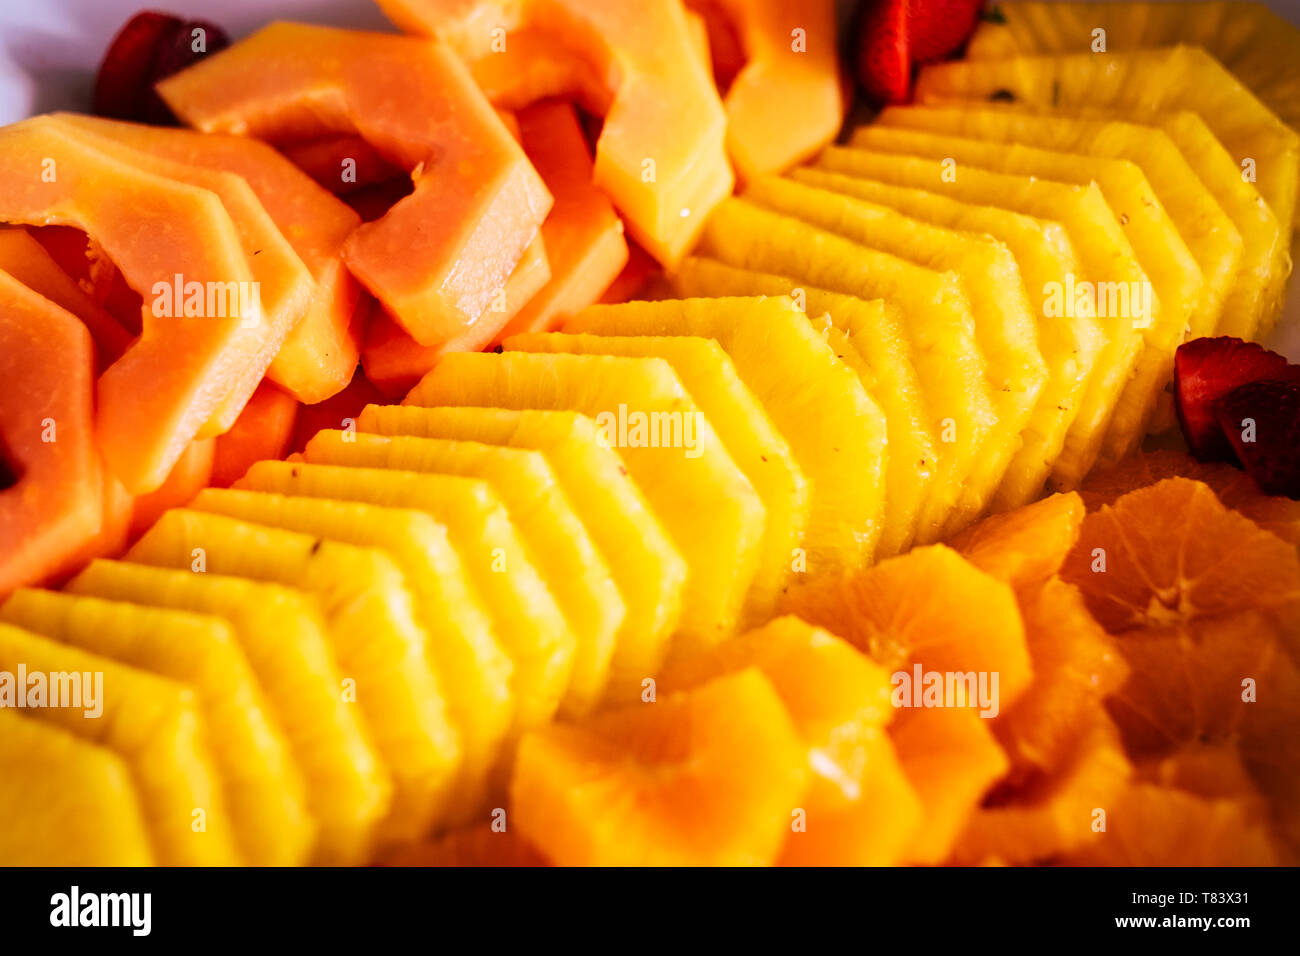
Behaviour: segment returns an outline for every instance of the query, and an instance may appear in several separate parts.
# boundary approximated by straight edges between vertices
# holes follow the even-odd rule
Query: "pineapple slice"
[[[1112,460],[1126,455],[1143,439],[1172,369],[1173,352],[1184,339],[1203,286],[1201,270],[1141,170],[1132,162],[1084,156],[1016,144],[996,143],[944,134],[933,134],[892,127],[874,126],[856,132],[853,144],[895,153],[954,159],[986,169],[1043,177],[1084,186],[1096,181],[1129,238],[1138,260],[1150,280],[1150,303],[1139,310],[1134,299],[1118,296],[1113,304],[1098,293],[1097,311],[1114,311],[1117,304],[1123,320],[1142,330],[1143,342],[1135,374],[1125,386],[1113,410],[1103,449],[1103,456]]]
[[[1021,56],[999,61],[964,62],[936,65],[922,71],[915,92],[918,100],[936,97],[988,98],[1006,93],[1017,100],[1060,107],[1090,106],[1163,111],[1189,110],[1199,114],[1240,165],[1250,159],[1260,192],[1278,218],[1287,236],[1293,227],[1300,162],[1300,138],[1216,60],[1199,47],[1177,46],[1163,49],[1095,55],[1091,52],[1049,57]]]
[[[591,306],[566,322],[566,331],[604,336],[701,336],[716,339],[730,357],[742,381],[753,392],[793,451],[796,461],[812,486],[811,511],[803,546],[808,555],[800,573],[833,573],[869,564],[881,532],[888,451],[884,415],[850,371],[840,363],[806,317],[787,298],[739,297]]]
[[[956,512],[974,517],[983,503],[963,488],[976,463],[976,454],[997,419],[984,374],[984,362],[976,343],[969,303],[957,274],[928,269],[862,246],[789,217],[774,213],[743,199],[729,199],[717,209],[707,225],[699,251],[737,267],[781,273],[835,291],[867,298],[881,297],[901,308],[938,441],[935,480],[920,516],[916,540],[925,544],[940,539],[945,522]],[[838,482],[849,496],[863,495],[863,479],[849,469],[838,469]],[[827,420],[814,410],[792,425],[798,430]],[[839,428],[818,435],[834,449],[843,447]],[[820,475],[804,466],[813,477],[815,497]],[[826,520],[843,522],[833,514]]]
[[[136,563],[242,577],[292,586],[317,596],[328,627],[327,634],[343,680],[336,693],[342,701],[358,705],[366,729],[393,783],[393,799],[374,837],[381,844],[407,842],[425,835],[445,799],[457,741],[446,720],[445,707],[428,664],[425,633],[416,620],[414,604],[406,580],[396,564],[381,551],[189,509],[171,509],[129,549],[126,560]]]
[[[886,493],[881,535],[875,552],[878,559],[905,551],[913,541],[920,510],[935,474],[935,438],[928,425],[929,417],[908,341],[904,336],[898,311],[881,300],[865,300],[806,286],[788,277],[736,268],[708,258],[688,257],[670,281],[678,298],[749,296],[790,296],[793,304],[801,302],[809,314],[827,316],[833,326],[825,332],[835,354],[856,373],[865,390],[883,410],[887,434]]]
[[[515,622],[508,633],[502,634],[515,661],[516,729],[550,721],[562,705],[565,713],[587,710],[604,691],[615,636],[626,610],[604,564],[541,454],[474,443],[412,438],[393,439],[372,435],[322,429],[303,451],[307,462],[385,468],[484,479],[500,497],[525,547],[524,554],[546,585],[539,590],[528,576],[529,590],[517,592],[531,598],[527,623]],[[479,550],[472,559],[500,575],[511,575],[511,555],[498,544],[493,550]]]
[[[766,520],[758,567],[742,613],[742,624],[770,619],[780,593],[790,580],[792,551],[800,544],[808,523],[810,488],[785,439],[777,431],[767,413],[742,381],[729,357],[714,340],[695,337],[644,336],[620,338],[581,334],[537,333],[512,336],[503,345],[511,351],[655,357],[667,360],[705,416],[713,426],[733,460],[747,476],[766,507]]]
[[[0,707],[0,867],[59,867],[148,866],[154,863],[144,820],[128,766],[118,755],[55,726],[23,716],[17,711]]]
[[[23,710],[23,715],[104,748],[121,758],[130,770],[138,792],[155,860],[163,866],[225,866],[241,864],[230,817],[209,751],[200,706],[193,691],[183,685],[65,645],[14,626],[0,623],[0,670],[16,674],[24,667],[29,682],[38,673],[46,676],[50,695],[42,705]],[[49,706],[56,683],[73,693],[73,702],[84,706]],[[74,694],[80,684],[80,699]]]
[[[229,626],[220,618],[35,589],[18,589],[0,609],[0,619],[84,651],[169,679],[194,690],[202,714],[215,767],[231,817],[231,826],[245,862],[257,866],[290,866],[305,863],[315,837],[315,826],[306,809],[303,780],[286,747],[281,731],[267,713],[266,703]]]
[[[995,207],[965,203],[940,194],[901,187],[812,168],[800,168],[788,174],[797,182],[893,208],[912,217],[956,229],[989,235],[1004,243],[1015,257],[1028,290],[1043,290],[1050,281],[1064,284],[1067,275],[1081,275],[1082,271],[1065,227],[1059,222],[1038,219]],[[1079,409],[1091,371],[1106,341],[1094,315],[1086,311],[1038,322],[1039,342],[1048,373],[1044,388],[1022,436],[1022,443],[991,503],[994,511],[1010,510],[1038,497],[1063,447],[1068,430]]]
[[[824,151],[815,164],[822,169],[910,188],[933,189],[963,202],[988,205],[1063,223],[1082,264],[1084,281],[1096,288],[1099,282],[1147,283],[1121,226],[1096,184],[1080,187],[1029,177],[1006,175],[964,165],[956,178],[945,177],[942,164],[932,159],[869,150],[832,147]],[[1097,316],[1107,339],[1061,453],[1053,468],[1051,484],[1060,489],[1075,488],[1100,453],[1106,425],[1119,394],[1133,373],[1142,342],[1141,331],[1120,315]],[[1084,300],[1085,314],[1093,314]]]
[[[409,393],[404,403],[423,407],[453,404],[575,411],[597,418],[602,442],[617,447],[626,466],[687,561],[689,569],[676,645],[711,646],[731,633],[755,571],[765,518],[763,506],[749,481],[735,465],[669,365],[661,359],[510,353],[497,355],[462,353],[448,356]],[[666,444],[658,433],[660,424],[670,432]],[[655,432],[637,426],[655,422]]]
[[[97,559],[67,585],[65,591],[135,604],[189,611],[222,618],[229,624],[285,736],[305,780],[307,806],[320,827],[313,861],[332,866],[364,863],[368,857],[370,833],[383,816],[391,798],[391,786],[349,705],[338,696],[339,674],[324,636],[325,624],[314,601],[294,589],[232,577]]]
[[[597,426],[591,418],[574,412],[453,407],[423,408],[412,406],[370,405],[356,419],[360,432],[472,441],[542,451],[571,504],[604,557],[628,611],[617,635],[610,665],[609,698],[616,700],[638,700],[642,680],[659,669],[680,616],[687,565],[615,451],[600,444]]]
[[[986,374],[997,417],[983,447],[976,467],[968,481],[986,503],[990,500],[1022,446],[1022,436],[1042,392],[1047,370],[1039,348],[1037,326],[1017,261],[1008,248],[988,235],[959,232],[905,216],[889,208],[845,198],[810,186],[766,176],[751,183],[745,195],[766,208],[789,215],[869,247],[894,254],[926,267],[959,273],[971,304],[977,343],[986,361]]]

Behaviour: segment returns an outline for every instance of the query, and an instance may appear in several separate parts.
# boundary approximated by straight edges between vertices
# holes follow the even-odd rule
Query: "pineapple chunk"
[[[984,373],[984,362],[975,340],[973,316],[959,276],[918,266],[760,207],[742,198],[725,201],[709,220],[699,251],[735,266],[779,273],[835,291],[867,298],[883,298],[901,308],[932,419],[931,424],[939,438],[935,480],[920,517],[916,539],[925,544],[941,538],[944,524],[954,512],[974,517],[982,503],[963,487],[976,464],[976,454],[997,419]],[[842,432],[821,413],[810,409],[801,420],[783,425],[803,430],[816,423],[830,427],[811,432],[837,452],[844,444]],[[865,482],[853,469],[830,466],[846,497],[862,499]],[[820,471],[804,467],[814,480],[814,524],[817,528]],[[822,519],[845,526],[844,519],[832,514]]]
[[[602,423],[601,440],[617,448],[626,466],[689,565],[678,638],[673,645],[710,646],[733,632],[741,605],[755,572],[765,518],[763,506],[751,484],[728,455],[704,415],[700,413],[670,366],[661,359],[508,353],[498,355],[462,353],[448,356],[409,393],[404,404],[427,406],[456,404],[582,412]],[[666,443],[658,432],[661,423],[669,432]],[[655,423],[655,435],[641,423]]]
[[[1009,144],[875,125],[854,134],[853,144],[896,153],[954,159],[986,169],[1043,177],[1084,186],[1096,181],[1128,236],[1139,262],[1150,280],[1150,306],[1138,309],[1134,299],[1117,298],[1123,320],[1142,330],[1143,344],[1134,376],[1124,388],[1112,412],[1102,456],[1112,459],[1122,457],[1143,439],[1172,369],[1173,353],[1189,329],[1204,281],[1199,267],[1141,170],[1134,163]],[[1103,296],[1097,295],[1098,312],[1103,311]],[[1106,281],[1117,281],[1115,276],[1105,276]],[[1112,311],[1108,299],[1105,311]]]
[[[807,554],[799,573],[834,573],[862,566],[871,560],[881,532],[888,453],[884,415],[848,368],[843,366],[810,323],[788,298],[739,297],[591,306],[566,322],[566,331],[604,336],[701,336],[716,339],[730,357],[743,383],[753,392],[793,451],[797,463],[812,486],[811,511],[803,547]]]
[[[905,216],[891,209],[840,196],[810,186],[766,176],[751,183],[745,195],[762,206],[799,219],[869,247],[894,254],[928,268],[952,271],[960,275],[972,307],[976,340],[986,362],[986,375],[997,418],[987,437],[968,482],[985,505],[1001,483],[1022,444],[1022,437],[1043,389],[1047,371],[1038,344],[1037,326],[1017,261],[1008,248],[987,235],[954,231]],[[960,527],[948,527],[945,534],[955,533]]]
[[[118,755],[55,726],[23,716],[18,711],[0,707],[0,867],[61,867],[148,866],[154,863],[144,820],[128,766]]]
[[[266,703],[229,626],[219,618],[36,589],[17,589],[0,610],[0,619],[45,637],[174,681],[194,691],[203,716],[214,764],[231,817],[231,826],[245,862],[257,866],[290,866],[305,863],[315,836],[315,825],[306,811],[303,781],[288,753],[281,731],[267,714]]]
[[[385,468],[484,479],[500,497],[524,547],[524,555],[545,585],[525,592],[537,612],[503,635],[514,658],[518,716],[516,730],[548,722],[562,706],[566,714],[587,709],[604,691],[615,635],[626,611],[605,565],[540,453],[462,442],[412,438],[393,439],[372,435],[323,430],[303,450],[307,462]],[[476,552],[473,559],[499,575],[511,575],[511,555],[498,544],[493,550]]]
[[[1067,275],[1083,274],[1065,226],[1058,222],[1034,218],[992,206],[969,204],[942,195],[803,167],[789,173],[794,181],[895,209],[922,220],[965,231],[987,234],[1003,242],[1015,257],[1028,289],[1037,293],[1051,282],[1064,283]],[[1089,374],[1105,344],[1105,336],[1092,313],[1083,312],[1038,322],[1039,342],[1048,373],[1042,393],[1022,435],[1022,443],[991,503],[994,511],[1010,510],[1038,497],[1062,448],[1084,395]]]
[[[85,706],[35,706],[23,711],[24,717],[64,730],[84,741],[104,747],[122,759],[130,771],[137,789],[156,862],[165,866],[228,866],[242,863],[219,781],[209,751],[203,718],[194,692],[182,685],[7,624],[0,624],[0,670],[16,675],[21,665],[28,676],[45,674],[51,695],[57,674],[77,679],[82,688],[79,702]],[[88,695],[103,698],[90,702]],[[70,681],[62,686],[76,689]]]
[[[810,491],[808,481],[794,460],[789,444],[777,431],[767,413],[742,381],[729,357],[714,340],[695,337],[650,336],[618,338],[595,335],[538,333],[513,336],[503,344],[510,351],[655,357],[667,360],[710,423],[714,426],[728,453],[749,479],[766,508],[766,521],[758,568],[742,614],[742,624],[770,619],[775,610],[777,599],[790,580],[792,551],[800,544],[808,523]]]
[[[608,697],[613,700],[638,700],[643,679],[659,669],[680,616],[687,566],[616,452],[601,445],[595,421],[575,412],[456,407],[424,408],[413,406],[373,405],[366,407],[356,421],[360,431],[393,436],[402,435],[470,441],[542,451],[574,509],[604,557],[628,611],[617,635],[611,660]]]
[[[418,623],[407,582],[396,564],[381,551],[189,509],[171,509],[129,551],[125,560],[137,563],[229,575],[287,585],[316,595],[328,626],[327,634],[343,680],[336,692],[342,700],[358,705],[367,731],[393,783],[393,799],[375,836],[381,845],[418,839],[427,832],[445,798],[457,742],[446,720],[445,707],[428,664],[425,633]]]
[[[922,70],[916,89],[917,100],[935,97],[987,98],[1004,91],[1020,101],[1064,107],[1087,106],[1166,111],[1189,110],[1198,113],[1239,164],[1253,159],[1259,190],[1278,218],[1287,236],[1293,227],[1300,158],[1300,135],[1288,127],[1215,59],[1199,47],[1177,46],[1163,49],[1095,55],[1091,52],[1049,57],[1021,56],[1004,60],[941,64]]]
[[[228,623],[286,737],[306,783],[307,806],[320,827],[313,861],[328,865],[360,864],[368,858],[370,833],[387,810],[392,788],[349,705],[340,698],[338,670],[324,636],[326,626],[314,601],[293,589],[226,576],[97,559],[67,585],[65,591],[155,607],[171,608],[220,617]]]
[[[929,418],[908,340],[904,336],[898,311],[879,299],[869,301],[810,287],[788,277],[736,268],[708,258],[688,257],[670,281],[677,297],[688,298],[768,295],[798,297],[808,314],[827,316],[832,324],[826,339],[838,357],[854,371],[863,386],[884,412],[889,452],[886,464],[886,492],[881,534],[875,553],[878,559],[906,551],[914,537],[920,509],[934,477],[936,440],[927,423]]]
[[[822,169],[910,188],[932,189],[964,202],[988,205],[1063,223],[1082,264],[1084,281],[1096,288],[1099,282],[1143,283],[1147,280],[1120,225],[1096,184],[1080,187],[1029,177],[1006,175],[964,165],[956,178],[944,177],[942,164],[932,159],[867,150],[832,147],[824,151],[815,164]],[[1120,315],[1097,317],[1107,342],[1089,379],[1085,395],[1053,470],[1051,483],[1058,489],[1071,489],[1080,482],[1099,454],[1106,426],[1118,395],[1132,374],[1142,342],[1141,331]],[[1093,315],[1084,300],[1084,314]]]

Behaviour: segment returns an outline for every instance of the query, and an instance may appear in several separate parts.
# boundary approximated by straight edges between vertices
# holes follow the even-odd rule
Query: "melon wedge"
[[[764,504],[766,519],[759,563],[742,615],[742,622],[755,623],[771,619],[780,592],[790,581],[793,550],[801,544],[808,523],[811,489],[786,440],[780,435],[766,411],[743,382],[727,353],[712,339],[684,336],[612,336],[552,333],[519,335],[506,340],[505,349],[515,351],[664,358],[668,362],[722,441],[729,455],[750,481]]]
[[[334,691],[343,702],[359,707],[362,720],[393,784],[393,799],[375,837],[382,843],[414,839],[426,834],[444,796],[450,766],[456,755],[456,740],[447,723],[444,704],[429,668],[425,633],[418,623],[413,598],[399,568],[384,552],[193,510],[174,508],[130,549],[126,560],[156,566],[190,569],[288,585],[316,596],[327,623],[327,637],[338,664],[342,684]]]
[[[460,403],[489,407],[573,411],[596,417],[604,441],[614,447],[689,566],[675,651],[681,646],[708,646],[731,634],[756,567],[765,518],[761,500],[733,461],[668,364],[661,359],[508,353],[449,356],[412,391],[405,403],[425,407]],[[658,413],[667,435],[653,446],[648,429],[649,416]],[[647,423],[634,432],[632,412],[646,416]],[[678,438],[682,447],[671,447]]]
[[[154,859],[163,866],[228,866],[242,863],[220,781],[208,748],[208,732],[196,694],[185,686],[7,624],[0,624],[0,670],[16,674],[21,665],[29,676],[39,673],[71,675],[66,687],[72,694],[80,681],[79,703],[87,706],[27,707],[21,715],[111,751],[128,767],[138,793]]]
[[[159,93],[180,117],[206,132],[236,132],[265,139],[293,140],[316,134],[354,130],[413,173],[416,188],[378,220],[356,228],[343,244],[346,265],[421,345],[451,346],[493,321],[489,306],[535,235],[552,202],[534,169],[450,50],[431,41],[282,22],[273,24],[157,84]]]
[[[304,783],[231,628],[220,618],[56,592],[21,589],[0,608],[0,619],[67,645],[169,679],[193,690],[205,724],[215,769],[231,818],[231,829],[244,861],[253,866],[299,866],[306,860],[315,836],[315,826],[304,805]]]
[[[683,298],[749,296],[800,296],[809,314],[826,316],[832,324],[826,335],[836,355],[855,372],[867,393],[884,412],[889,452],[885,468],[886,491],[881,533],[875,556],[887,557],[907,549],[915,533],[918,513],[935,473],[935,441],[912,356],[910,341],[903,333],[899,312],[880,299],[870,301],[810,287],[788,277],[732,267],[716,260],[689,256],[670,280],[674,291]]]
[[[937,539],[953,513],[975,516],[983,505],[978,496],[962,490],[976,463],[976,453],[996,420],[968,301],[957,274],[928,269],[866,247],[738,198],[724,204],[711,220],[699,250],[734,266],[788,275],[830,290],[866,298],[883,298],[901,309],[917,362],[917,371],[927,395],[932,427],[938,436],[936,478],[919,520],[917,540],[926,543]],[[833,480],[845,485],[859,508],[875,508],[880,503],[863,498],[863,484],[854,472],[843,468]],[[828,516],[833,528],[847,529],[851,525],[833,512]],[[832,450],[841,447],[836,434],[824,436]],[[805,465],[805,472],[813,476],[815,496],[819,471]],[[808,427],[807,419],[789,423],[800,430]]]
[[[366,861],[370,834],[387,809],[392,788],[351,706],[342,700],[338,668],[326,638],[326,624],[313,599],[291,588],[220,575],[97,559],[67,585],[67,592],[218,617],[229,625],[252,670],[305,781],[307,805],[318,827],[313,861],[331,865],[358,864]]]
[[[602,445],[594,420],[573,412],[446,407],[440,408],[368,405],[358,418],[357,427],[362,432],[470,441],[535,450],[544,454],[564,492],[604,558],[627,609],[610,662],[609,699],[627,702],[639,700],[642,680],[659,669],[680,616],[687,564],[615,451]]]

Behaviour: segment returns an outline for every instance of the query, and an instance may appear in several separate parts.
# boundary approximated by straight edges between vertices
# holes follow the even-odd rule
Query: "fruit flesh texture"
[[[281,458],[288,452],[299,404],[289,393],[268,382],[263,382],[254,393],[230,430],[216,439],[212,466],[211,483],[218,488],[228,486],[241,477],[251,464],[265,458]]]
[[[454,751],[455,739],[449,740],[442,697],[438,695],[428,663],[425,634],[416,620],[414,604],[400,568],[383,552],[187,509],[173,509],[130,549],[125,560],[157,566],[187,568],[201,559],[208,572],[282,584],[316,595],[327,623],[327,634],[344,684],[337,693],[353,696],[393,789],[393,798],[374,837],[382,844],[422,836],[435,815],[447,777],[449,750]]]
[[[924,266],[959,273],[971,304],[976,342],[984,358],[989,391],[997,419],[980,449],[979,462],[967,482],[982,489],[985,502],[1005,479],[1046,379],[1046,369],[1039,349],[1037,329],[1019,267],[1010,250],[986,236],[952,231],[901,215],[886,207],[870,205],[785,180],[766,178],[753,182],[745,195],[761,205],[795,217],[869,247],[888,252]]]
[[[159,93],[181,117],[206,132],[237,132],[261,138],[292,140],[313,134],[353,129],[414,173],[415,190],[376,221],[358,226],[343,243],[343,256],[349,268],[421,345],[451,346],[493,320],[488,307],[534,237],[551,204],[550,196],[523,154],[454,55],[442,45],[424,40],[277,22],[158,84]],[[375,104],[399,104],[402,109],[389,116],[375,110]],[[267,98],[266,85],[272,84],[278,95]]]
[[[231,815],[231,829],[244,861],[253,866],[290,866],[304,863],[315,835],[315,826],[304,805],[303,781],[289,754],[279,727],[268,711],[267,703],[228,625],[218,618],[54,592],[21,589],[0,608],[0,618],[56,641],[174,681],[193,690],[207,730],[214,765]]]
[[[545,455],[568,498],[603,555],[628,610],[618,635],[610,665],[610,699],[638,700],[643,679],[658,670],[680,616],[687,564],[615,451],[600,445],[596,423],[586,416],[570,412],[459,407],[369,406],[356,420],[359,431],[479,442],[540,451]]]
[[[1182,341],[1194,313],[1204,282],[1200,269],[1145,176],[1136,165],[1125,160],[1112,160],[1015,144],[991,143],[976,139],[919,132],[901,128],[878,126],[855,133],[853,144],[939,158],[950,157],[988,169],[997,169],[1033,176],[1045,176],[1079,185],[1099,184],[1106,199],[1128,237],[1150,284],[1150,301],[1139,310],[1131,298],[1126,309],[1122,295],[1103,309],[1098,288],[1098,313],[1121,312],[1117,320],[1141,331],[1143,343],[1134,377],[1124,386],[1111,418],[1102,455],[1117,460],[1135,447],[1145,432],[1167,378],[1172,352]],[[1110,283],[1118,280],[1113,276],[1104,277]]]
[[[26,708],[24,716],[64,731],[116,754],[128,767],[139,796],[154,858],[163,866],[237,866],[241,861],[207,743],[207,732],[194,693],[176,682],[82,651],[7,624],[0,624],[0,667],[15,674],[20,663],[30,673],[102,674],[102,717],[88,717],[85,708],[48,707]],[[89,703],[83,685],[82,703]],[[201,818],[204,829],[193,828]]]
[[[794,279],[769,273],[735,268],[713,259],[689,256],[671,280],[674,293],[683,298],[747,296],[802,296],[808,314],[824,316],[833,324],[829,332],[844,336],[844,350],[832,341],[836,355],[853,369],[863,386],[884,412],[889,453],[886,465],[885,510],[875,556],[887,557],[907,549],[915,533],[918,513],[934,477],[935,439],[928,425],[926,403],[912,358],[910,341],[903,334],[900,314],[882,300],[865,300],[803,285]]]
[[[788,445],[757,400],[741,380],[731,360],[715,340],[686,336],[611,336],[551,333],[514,336],[504,343],[508,351],[653,357],[667,360],[718,435],[732,459],[745,474],[763,501],[766,517],[760,563],[746,600],[742,621],[759,622],[770,619],[780,592],[790,578],[792,550],[802,542],[808,519],[810,488]]]
[[[465,2],[461,0],[386,0],[380,7],[404,30],[441,37],[469,62],[476,81],[495,105],[515,110],[546,96],[577,97],[588,111],[606,117],[597,143],[593,183],[612,198],[635,240],[665,266],[677,263],[695,241],[711,210],[732,190],[733,176],[725,154],[726,117],[705,63],[698,56],[683,6],[669,0],[649,0],[632,9],[617,0],[529,0],[516,4]],[[506,30],[504,50],[493,46],[494,27]]]
[[[319,403],[347,386],[359,358],[361,331],[355,312],[359,288],[342,262],[341,248],[345,239],[361,222],[356,213],[310,181],[272,147],[248,137],[143,126],[59,112],[59,120],[137,149],[184,163],[241,175],[311,273],[317,287],[306,315],[288,335],[266,374],[305,404]]]
[[[201,489],[209,484],[215,457],[215,439],[193,440],[187,447],[169,473],[163,484],[153,491],[135,498],[131,505],[129,535],[132,539],[142,533],[163,513],[170,508],[183,506]]]
[[[458,404],[503,408],[577,411],[591,416],[614,415],[621,404],[636,412],[680,414],[684,446],[686,421],[695,421],[697,457],[688,457],[684,447],[618,447],[619,455],[689,565],[678,635],[673,648],[711,645],[731,633],[755,569],[765,518],[760,499],[729,456],[669,365],[660,359],[506,353],[499,355],[450,355],[408,395],[405,404],[425,407]],[[619,436],[605,429],[605,437],[620,445]]]
[[[1097,186],[1080,187],[1046,180],[1007,175],[964,166],[955,181],[945,183],[934,159],[861,149],[827,148],[817,160],[817,168],[909,188],[935,189],[960,200],[1059,221],[1065,225],[1088,282],[1118,281],[1130,283],[1147,281],[1118,222]],[[1065,491],[1077,485],[1099,455],[1112,406],[1133,372],[1142,338],[1130,322],[1111,316],[1100,321],[1106,343],[1091,374],[1087,390],[1069,431],[1060,457],[1054,463],[1050,484]]]
[[[219,617],[228,623],[283,731],[306,784],[307,805],[319,827],[312,860],[335,865],[364,863],[370,832],[387,808],[391,787],[350,705],[341,699],[339,672],[324,634],[326,625],[311,598],[293,589],[215,574],[100,560],[93,562],[67,585],[68,592]]]
[[[0,829],[0,863],[6,866],[148,866],[154,862],[147,831],[129,770],[122,759],[105,748],[84,741],[62,730],[6,709],[0,711],[0,819],[22,821],[22,825]]]
[[[946,521],[957,510],[973,512],[977,504],[968,494],[963,504],[962,485],[974,466],[977,449],[993,424],[995,416],[983,372],[983,362],[975,341],[969,303],[956,274],[926,269],[761,208],[742,198],[725,202],[710,221],[699,251],[734,266],[762,271],[783,272],[826,289],[867,298],[883,298],[900,308],[918,363],[917,370],[928,399],[931,424],[940,438],[935,481],[918,522],[917,540],[924,543],[938,538]],[[862,500],[860,484],[852,492]]]

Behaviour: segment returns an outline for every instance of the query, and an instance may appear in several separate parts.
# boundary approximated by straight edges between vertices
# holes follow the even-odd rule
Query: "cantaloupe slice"
[[[307,805],[319,829],[312,859],[325,864],[357,864],[367,860],[370,834],[387,809],[392,789],[352,707],[342,699],[338,669],[325,635],[327,626],[312,598],[294,589],[216,574],[101,560],[92,563],[67,585],[68,592],[218,617],[226,621],[253,671],[305,781]]]
[[[669,363],[715,430],[734,462],[742,469],[763,501],[766,518],[758,568],[746,600],[742,620],[752,625],[770,619],[781,591],[791,580],[793,550],[802,543],[809,516],[811,488],[791,449],[753,393],[745,386],[727,353],[712,339],[687,336],[612,336],[550,333],[517,335],[504,342],[507,350],[518,351],[664,358]]]
[[[317,287],[306,315],[289,334],[266,374],[305,404],[323,401],[346,386],[358,361],[361,331],[353,317],[359,288],[343,264],[341,255],[342,243],[361,221],[355,212],[314,184],[273,148],[248,137],[159,128],[75,114],[58,113],[59,120],[142,151],[187,164],[233,173],[243,178],[313,276]]]
[[[228,866],[242,863],[221,783],[208,747],[208,732],[196,693],[178,683],[61,643],[8,624],[0,624],[0,669],[17,675],[20,665],[27,675],[44,674],[51,695],[56,684],[71,697],[69,706],[41,706],[24,708],[22,717],[46,724],[113,752],[128,767],[138,793],[154,859],[163,866]],[[68,680],[50,683],[48,675],[68,675]]]
[[[206,132],[237,132],[266,139],[292,140],[315,134],[354,130],[414,173],[415,190],[380,219],[356,228],[343,244],[346,265],[420,344],[449,346],[493,321],[489,306],[535,235],[552,202],[539,177],[450,49],[426,40],[277,22],[158,84],[158,91],[180,117]],[[377,104],[391,104],[391,111],[381,114]]]
[[[917,539],[924,543],[936,540],[953,512],[975,515],[980,503],[976,497],[962,492],[965,481],[975,466],[977,450],[996,421],[968,300],[957,274],[928,269],[872,249],[760,207],[742,198],[725,202],[711,220],[702,241],[701,251],[734,266],[788,275],[826,289],[866,298],[883,298],[899,306],[918,361],[917,370],[927,394],[932,426],[939,437],[936,477],[919,522]],[[852,494],[861,502],[861,483],[842,471],[839,481],[854,483]],[[807,419],[797,427],[807,428]]]
[[[509,353],[498,355],[450,355],[409,394],[405,403],[420,406],[468,404],[490,407],[576,411],[596,418],[604,441],[616,450],[689,566],[678,639],[673,647],[709,646],[732,632],[756,567],[765,517],[760,498],[729,456],[704,415],[700,413],[670,366],[661,359]],[[635,432],[632,411],[646,417]],[[655,414],[655,434],[649,428],[651,414]]]
[[[0,709],[0,819],[18,823],[0,828],[0,862],[7,866],[147,866],[155,862],[136,790],[126,763],[114,753],[52,725],[25,717],[18,710]]]
[[[535,450],[544,454],[569,501],[607,563],[627,610],[610,662],[609,698],[628,702],[639,699],[642,680],[659,669],[680,616],[687,564],[615,451],[600,444],[596,423],[587,416],[572,412],[448,407],[376,406],[368,406],[356,420],[361,432],[472,441]]]
[[[167,678],[194,690],[203,717],[214,764],[231,816],[231,826],[242,856],[252,866],[290,866],[305,863],[315,837],[315,825],[305,807],[303,781],[274,718],[229,625],[219,618],[42,590],[19,589],[0,608],[0,619],[73,647]]]
[[[381,551],[192,510],[174,508],[128,551],[128,561],[158,566],[188,568],[288,585],[317,596],[328,626],[327,634],[342,680],[336,692],[342,701],[359,707],[367,731],[394,785],[392,802],[376,836],[381,843],[414,839],[426,832],[444,796],[450,768],[457,754],[457,741],[446,720],[445,705],[429,669],[425,633],[417,621],[414,601],[399,567]]]
[[[903,334],[900,313],[882,300],[865,300],[819,289],[788,277],[736,268],[715,260],[689,256],[671,279],[673,290],[682,297],[790,296],[793,304],[803,303],[807,314],[828,317],[833,326],[826,333],[836,355],[856,373],[865,390],[884,412],[889,452],[885,468],[886,484],[885,506],[876,556],[887,557],[907,549],[915,533],[918,513],[934,475],[936,455],[926,405],[912,357],[910,340]],[[832,336],[837,334],[845,338],[843,349]]]
[[[289,393],[269,382],[264,382],[253,394],[230,430],[216,439],[210,479],[213,486],[226,487],[242,476],[249,466],[262,459],[282,457],[288,452],[299,404]]]

